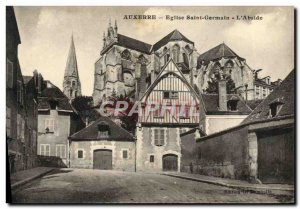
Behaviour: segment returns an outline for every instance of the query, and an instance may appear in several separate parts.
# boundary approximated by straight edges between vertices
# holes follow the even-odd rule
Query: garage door
[[[96,169],[107,170],[111,170],[112,168],[112,151],[110,150],[94,150],[93,161],[93,168]]]
[[[293,183],[294,181],[294,133],[293,129],[285,129],[281,130],[276,130],[260,133],[258,133],[258,178],[264,183]]]
[[[178,159],[177,155],[172,154],[168,154],[163,156],[163,171],[178,171]]]

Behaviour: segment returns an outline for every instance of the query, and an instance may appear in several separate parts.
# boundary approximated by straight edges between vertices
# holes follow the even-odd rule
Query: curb
[[[264,191],[277,191],[290,192],[294,192],[294,188],[272,188],[260,187],[244,186],[229,184],[221,182],[214,181],[202,179],[190,177],[185,176],[181,176],[177,175],[169,174],[162,173],[161,175],[163,175],[178,178],[195,181],[200,182],[222,186],[231,188],[236,189],[247,191],[255,192]]]
[[[56,169],[54,168],[53,168],[49,170],[44,172],[31,177],[25,179],[15,183],[11,185],[11,190],[15,189],[31,181],[41,177],[53,171],[54,170]]]

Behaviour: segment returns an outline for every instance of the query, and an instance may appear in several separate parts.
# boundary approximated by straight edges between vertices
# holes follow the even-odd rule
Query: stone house
[[[38,98],[38,145],[37,149],[40,156],[46,156],[43,158],[55,159],[56,157],[57,164],[66,166],[69,167],[69,148],[68,137],[79,130],[84,127],[84,123],[73,108],[69,102],[69,98],[57,87],[49,81],[39,81],[45,85]]]
[[[93,122],[83,129],[75,133],[69,137],[70,159],[70,167],[77,168],[88,168],[108,170],[135,171],[136,156],[135,143],[135,138],[128,132],[124,129],[119,126],[107,117],[100,117],[99,119]]]
[[[181,162],[181,146],[180,133],[192,128],[199,126],[200,119],[199,106],[199,97],[187,80],[184,75],[172,59],[165,65],[156,79],[147,90],[141,98],[142,108],[142,114],[139,115],[136,132],[137,142],[136,148],[137,152],[137,171],[147,171],[152,172],[173,170],[174,171],[179,171]],[[155,111],[151,112],[147,115],[147,109],[157,102],[159,103],[159,108]],[[168,110],[163,113],[163,104],[167,104]],[[179,114],[183,105],[184,107],[183,114]],[[192,110],[195,114],[190,114]]]
[[[35,142],[36,141],[34,136],[30,136],[35,128],[37,117],[34,115],[35,107],[30,106],[33,101],[30,90],[27,96],[26,91],[27,87],[25,86],[18,57],[18,46],[21,42],[16,19],[13,7],[7,5],[6,10],[6,83],[6,132],[7,154],[7,161],[9,166],[9,170],[11,173],[33,167],[36,159]]]
[[[253,182],[274,183],[285,183],[294,184],[294,178],[295,137],[294,130],[295,121],[294,117],[294,95],[295,91],[294,86],[295,79],[293,70],[281,84],[261,103],[252,112],[240,125],[218,132],[208,135],[195,138],[195,135],[191,133],[183,134],[181,140],[186,142],[186,147],[195,147],[189,151],[186,148],[183,154],[183,158],[194,165],[194,172],[202,174],[223,177],[227,178],[248,180]]]

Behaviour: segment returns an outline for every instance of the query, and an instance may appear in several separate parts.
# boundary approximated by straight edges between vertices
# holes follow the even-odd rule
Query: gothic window
[[[121,58],[127,60],[131,60],[131,52],[130,54],[129,50],[126,49],[122,52],[121,57]]]
[[[139,63],[146,65],[147,61],[147,59],[142,55],[140,55],[138,59]]]
[[[225,71],[227,74],[231,74],[233,66],[234,65],[232,61],[230,60],[226,62],[225,67]]]
[[[167,53],[167,49],[168,48],[164,47],[163,52],[164,56],[163,54],[164,58],[164,64],[166,64],[169,60],[169,56],[171,56]]]
[[[72,97],[73,93],[73,91],[71,89],[69,92],[69,97]]]
[[[72,81],[72,87],[75,87],[76,85],[76,81]]]
[[[172,50],[173,58],[173,59],[175,63],[179,62],[180,47],[176,44],[177,45],[174,45]]]
[[[185,48],[188,53],[191,53],[192,51],[192,49],[188,46],[190,45],[186,45]]]
[[[188,57],[185,52],[184,54],[183,52],[183,59],[185,64],[189,69],[189,62]]]

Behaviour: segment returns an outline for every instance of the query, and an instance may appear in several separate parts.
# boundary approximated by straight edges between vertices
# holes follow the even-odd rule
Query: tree
[[[219,94],[218,93],[218,83],[220,79],[219,77],[214,77],[216,78],[212,78],[211,81],[208,81],[208,86],[205,91],[207,93]],[[235,84],[233,80],[232,80],[230,75],[226,75],[228,76],[225,76],[226,84],[226,90],[227,94],[234,93],[236,93],[235,88]]]
[[[98,112],[97,112],[93,106],[93,98],[90,96],[78,96],[72,101],[72,105],[78,113],[80,117],[81,117],[83,121],[87,121],[85,120],[88,119],[88,122],[94,121],[98,119],[100,117]]]

